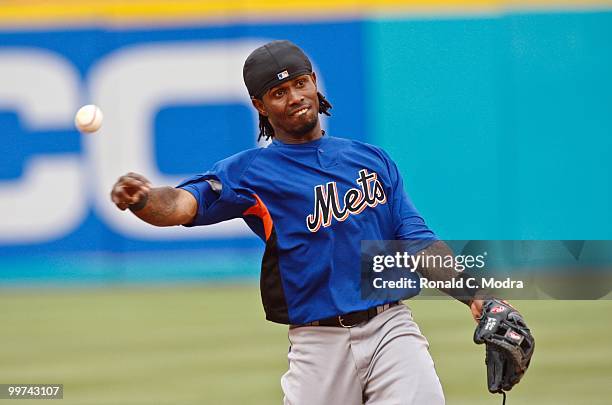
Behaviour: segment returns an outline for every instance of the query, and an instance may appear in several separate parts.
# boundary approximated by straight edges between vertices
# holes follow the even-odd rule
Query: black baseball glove
[[[491,393],[499,393],[510,390],[514,385],[518,383],[528,368],[534,351],[535,341],[521,314],[515,309],[504,301],[496,299],[488,299],[483,306],[483,311],[474,334],[474,343],[479,344],[486,344],[486,355],[485,362],[487,366],[487,378],[488,388]]]

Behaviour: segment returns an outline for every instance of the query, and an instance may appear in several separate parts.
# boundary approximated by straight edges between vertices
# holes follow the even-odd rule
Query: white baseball
[[[75,125],[80,132],[89,133],[95,132],[101,127],[103,119],[103,114],[99,107],[95,105],[85,105],[78,110],[75,116]]]

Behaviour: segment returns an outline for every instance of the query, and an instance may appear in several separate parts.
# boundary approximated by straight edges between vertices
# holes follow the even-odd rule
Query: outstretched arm
[[[152,187],[150,182],[142,175],[135,173],[128,173],[118,179],[111,191],[111,199],[120,210],[130,209],[139,219],[156,226],[171,226],[191,223],[196,216],[198,205],[196,199],[187,191],[170,187]]]

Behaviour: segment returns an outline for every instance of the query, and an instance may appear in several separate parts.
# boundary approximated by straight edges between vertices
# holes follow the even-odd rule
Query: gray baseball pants
[[[441,385],[428,350],[428,343],[413,320],[411,311],[403,304],[389,309],[367,322],[351,328],[316,326],[295,327],[289,329],[290,350],[288,355],[289,369],[281,379],[285,405],[439,405],[445,402]]]

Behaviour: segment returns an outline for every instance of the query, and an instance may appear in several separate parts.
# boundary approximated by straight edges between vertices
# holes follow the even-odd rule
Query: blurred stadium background
[[[432,228],[444,239],[612,239],[612,1],[564,1],[412,0],[280,2],[271,0],[229,1],[142,0],[136,1],[11,0],[0,3],[0,128],[2,159],[0,165],[0,383],[64,383],[66,404],[268,404],[281,402],[279,379],[286,368],[286,328],[263,321],[257,282],[262,245],[238,221],[203,229],[158,229],[141,224],[113,208],[108,196],[112,182],[126,171],[142,172],[158,184],[176,184],[182,177],[205,171],[217,160],[256,144],[257,117],[251,108],[241,77],[242,62],[251,49],[271,39],[291,39],[311,55],[325,93],[335,108],[324,124],[330,135],[359,139],[384,147],[399,164],[409,193]],[[534,363],[525,380],[510,393],[509,404],[608,404],[612,395],[612,302],[602,301],[526,301],[518,303],[539,340]],[[429,343],[450,404],[494,404],[501,399],[487,394],[482,348],[471,344],[472,322],[463,306],[449,301],[410,301]],[[71,124],[76,109],[86,103],[99,104],[105,113],[104,128],[96,135],[80,136]]]

